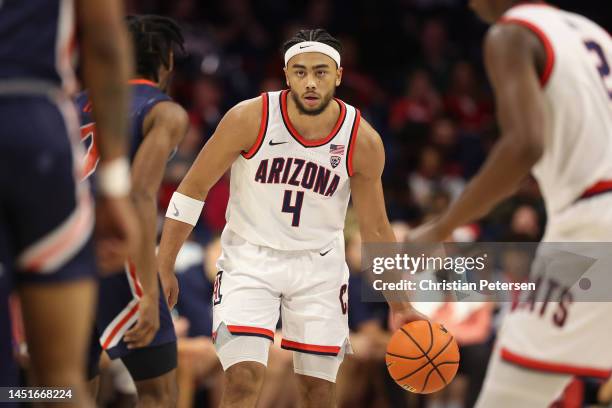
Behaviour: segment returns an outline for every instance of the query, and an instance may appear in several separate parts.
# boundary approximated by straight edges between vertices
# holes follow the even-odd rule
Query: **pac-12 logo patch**
[[[330,163],[333,168],[335,168],[340,164],[341,158],[340,156],[331,156],[330,159]]]

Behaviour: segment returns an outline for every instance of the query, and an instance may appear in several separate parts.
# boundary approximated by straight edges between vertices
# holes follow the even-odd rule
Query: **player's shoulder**
[[[261,120],[262,116],[264,99],[263,94],[254,98],[241,101],[235,105],[225,114],[224,121],[234,123],[243,126],[258,126]]]
[[[351,156],[351,161],[349,174],[352,176],[356,174],[375,175],[378,177],[384,165],[385,155],[383,143],[380,135],[366,119],[360,118],[358,127],[354,142],[354,147],[350,147],[354,152]]]
[[[357,151],[361,153],[369,154],[366,152],[375,152],[379,151],[383,149],[383,145],[382,140],[380,135],[367,120],[361,117],[359,121],[359,126],[357,130],[356,138],[355,142]]]
[[[147,126],[147,122],[151,124],[156,123],[162,123],[167,127],[185,128],[189,122],[189,115],[183,107],[177,103],[171,100],[165,100],[157,103],[153,106],[147,116],[145,123],[145,129]]]
[[[531,26],[526,26],[522,24],[517,24],[505,22],[499,22],[490,27],[486,34],[484,42],[485,61],[497,62],[502,65],[521,59],[533,60],[535,56],[538,60],[544,58],[544,49],[545,45]]]

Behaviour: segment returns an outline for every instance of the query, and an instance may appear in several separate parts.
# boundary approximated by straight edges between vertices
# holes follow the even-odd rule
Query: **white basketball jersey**
[[[249,151],[242,154],[231,166],[230,197],[226,213],[227,227],[253,244],[284,250],[320,249],[343,233],[346,212],[350,196],[350,182],[351,160],[360,118],[359,111],[337,99],[330,101],[339,105],[340,113],[337,123],[327,137],[314,141],[304,139],[291,124],[287,111],[287,98],[289,90],[262,94],[263,104],[262,123],[256,143]]]
[[[549,131],[545,136],[543,156],[532,169],[543,195],[548,214],[552,217],[569,206],[596,184],[612,180],[612,81],[610,69],[612,62],[612,42],[607,32],[585,17],[544,4],[522,4],[507,11],[500,22],[521,25],[529,29],[540,38],[546,51],[547,61],[541,80],[546,96]]]

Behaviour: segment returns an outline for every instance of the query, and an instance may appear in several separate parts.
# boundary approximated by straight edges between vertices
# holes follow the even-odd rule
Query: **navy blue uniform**
[[[87,187],[78,183],[80,161],[77,114],[66,91],[72,85],[74,76],[69,64],[73,31],[73,3],[67,0],[3,0],[0,6],[0,323],[0,385],[6,385],[14,374],[10,346],[10,332],[5,329],[9,323],[6,296],[16,284],[31,282],[41,284],[93,276],[96,272],[91,236],[93,225],[92,199]]]
[[[74,44],[74,0],[3,0],[0,7],[0,82],[21,80],[43,82],[66,88],[71,91],[74,84],[74,75],[71,65],[71,55]]]
[[[134,266],[126,266],[125,271],[100,279],[100,286],[96,324],[96,338],[92,343],[90,360],[89,377],[97,375],[97,364],[103,348],[112,359],[121,357],[135,380],[156,377],[174,368],[176,363],[166,362],[166,367],[155,366],[159,359],[152,353],[153,366],[144,370],[129,365],[125,359],[135,352],[128,349],[123,337],[126,331],[135,324],[138,318],[138,303],[142,290]],[[143,123],[146,116],[157,103],[172,100],[153,83],[145,80],[132,80],[132,97],[130,111],[130,158],[133,159],[143,140]],[[81,121],[81,136],[87,150],[84,168],[84,178],[95,177],[95,168],[97,161],[97,151],[95,143],[95,124],[92,117],[92,107],[85,91],[76,97]],[[176,338],[170,313],[163,295],[164,291],[160,290],[159,304],[160,308],[160,328],[151,344],[145,349],[156,350],[156,347],[164,345],[175,346]]]

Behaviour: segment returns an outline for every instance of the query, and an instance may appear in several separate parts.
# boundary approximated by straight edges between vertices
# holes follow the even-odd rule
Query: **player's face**
[[[501,15],[500,7],[500,1],[494,0],[470,0],[469,5],[472,10],[484,21],[491,24],[495,22]]]
[[[287,84],[291,91],[291,95],[299,110],[303,113],[311,115],[316,115],[322,112],[328,105],[334,95],[335,89],[341,82],[342,68],[337,68],[333,59],[326,55],[321,53],[303,53],[295,56],[290,59],[285,70],[286,80]]]

